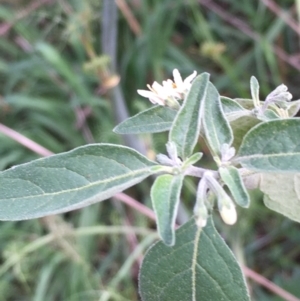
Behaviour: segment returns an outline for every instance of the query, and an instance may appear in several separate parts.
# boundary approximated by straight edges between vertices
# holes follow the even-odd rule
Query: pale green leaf
[[[242,301],[250,301],[249,297],[243,276],[240,268],[232,253],[214,227],[210,217],[206,226],[203,229],[196,227],[194,219],[191,220],[176,231],[176,243],[173,247],[169,247],[160,242],[153,246],[148,252],[145,257],[141,268],[139,280],[139,289],[143,301],[218,301],[231,301],[235,300]]]
[[[274,111],[270,109],[269,109],[265,110],[265,111],[262,116],[258,116],[259,119],[265,121],[273,120],[278,119],[280,119],[280,116]]]
[[[295,172],[300,171],[300,141],[299,137],[300,129],[300,119],[292,118],[293,119],[277,120],[273,120],[259,124],[249,131],[244,138],[236,159],[236,162],[240,163],[242,166],[250,170],[261,171],[284,171]]]
[[[251,110],[254,109],[254,104],[252,99],[235,98],[234,101],[235,101],[243,107],[243,108],[247,110]],[[260,104],[263,104],[262,100],[261,102],[260,100]]]
[[[260,189],[264,194],[264,202],[266,206],[272,210],[284,215],[291,219],[295,221],[300,222],[300,174],[291,173],[291,174],[265,173],[261,174]]]
[[[221,178],[225,184],[229,189],[233,197],[233,198],[237,204],[243,207],[249,207],[250,202],[250,198],[248,193],[245,187],[242,179],[239,173],[238,169],[232,166],[226,166],[228,167],[223,167],[219,168],[219,170]]]
[[[254,104],[257,108],[260,104],[259,93],[259,84],[257,80],[253,75],[250,80],[250,84],[251,94],[253,101]]]
[[[288,104],[288,113],[290,117],[291,117],[295,116],[298,112],[300,108],[300,100],[295,100],[297,101],[292,101],[289,103]]]
[[[167,131],[170,129],[174,119],[177,113],[177,111],[168,107],[160,106],[155,106],[145,111],[141,112],[134,116],[125,120],[114,128],[114,132],[121,134],[128,134],[149,133],[154,133]]]
[[[191,165],[194,165],[196,163],[202,158],[203,154],[204,153],[198,152],[196,153],[193,154],[193,155],[183,162],[183,167],[187,167]]]
[[[179,203],[180,199],[180,194],[182,186],[184,175],[178,175],[174,176],[172,175],[160,175],[155,181],[151,189],[151,198],[153,207],[156,215],[158,232],[165,244],[170,246],[174,245],[175,241],[175,220],[177,213]]]
[[[237,102],[233,99],[227,97],[221,96],[220,97],[221,103],[223,111],[226,115],[227,114],[235,112],[244,111],[246,110]]]
[[[221,146],[224,144],[232,145],[231,144],[233,140],[233,136],[231,128],[228,122],[222,109],[221,104],[220,97],[218,92],[211,82],[208,85],[206,96],[203,101],[203,124],[205,136],[210,148],[215,155],[221,156]]]
[[[239,118],[243,116],[247,116],[251,115],[251,111],[244,109],[239,103],[234,100],[227,97],[221,96],[221,103],[223,111],[228,121],[230,121],[230,122]]]
[[[126,147],[108,144],[93,144],[77,148],[69,152],[41,159],[17,166],[0,173],[0,220],[20,220],[40,217],[52,214],[55,214],[77,209],[108,198],[119,192],[140,182],[150,175],[155,173],[156,163],[149,160],[134,150]]]
[[[198,140],[200,132],[201,124],[201,107],[203,100],[206,96],[206,92],[209,80],[209,74],[203,73],[196,78],[193,82],[190,90],[179,111],[174,120],[169,136],[169,140],[174,142],[177,147],[178,154],[183,160],[191,155]]]

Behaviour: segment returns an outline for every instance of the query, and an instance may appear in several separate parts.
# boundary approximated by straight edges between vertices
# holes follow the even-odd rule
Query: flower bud
[[[196,225],[200,228],[201,228],[205,227],[207,223],[208,215],[207,207],[204,205],[200,208],[196,208],[198,209],[196,213],[195,211],[196,217]]]
[[[220,205],[219,206],[220,214],[222,218],[222,219],[226,224],[231,225],[235,224],[235,223],[237,220],[237,213],[234,205],[232,201],[229,202],[231,203],[225,202],[228,204],[220,204],[220,202],[219,203]]]

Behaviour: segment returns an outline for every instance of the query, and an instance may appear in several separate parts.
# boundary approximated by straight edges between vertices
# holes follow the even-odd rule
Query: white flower
[[[158,104],[163,106],[165,105],[165,101],[169,96],[167,90],[165,88],[155,81],[152,86],[148,85],[147,86],[150,91],[146,90],[137,90],[138,94],[149,99],[153,104]]]
[[[190,89],[192,80],[196,77],[197,72],[195,71],[183,81],[181,76],[178,70],[174,69],[173,73],[174,81],[170,80],[163,81],[162,85],[155,81],[152,86],[148,85],[147,86],[150,91],[146,90],[137,90],[138,94],[149,99],[152,103],[164,106],[167,105],[177,107],[179,106],[177,100],[184,99],[185,95]]]
[[[291,101],[292,97],[293,97],[291,93],[288,92],[288,89],[286,85],[282,84],[281,84],[267,96],[266,101],[267,102],[285,101]]]
[[[183,81],[181,76],[178,70],[174,68],[173,73],[174,80],[175,86],[175,88],[174,88],[178,93],[183,94],[187,93],[190,89],[192,80],[196,77],[197,73],[196,70]]]
[[[232,201],[230,202],[226,202],[226,204],[222,204],[219,209],[220,210],[220,214],[224,222],[229,225],[234,225],[237,220],[237,213],[234,205]]]

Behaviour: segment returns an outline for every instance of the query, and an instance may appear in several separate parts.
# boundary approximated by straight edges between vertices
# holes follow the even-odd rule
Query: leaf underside
[[[0,220],[18,220],[34,218],[64,212],[83,207],[108,198],[121,191],[138,183],[155,172],[150,169],[156,164],[132,149],[125,147],[108,144],[93,144],[77,148],[69,152],[41,159],[17,166],[0,173]]]
[[[242,273],[232,253],[214,227],[210,217],[207,226],[201,230],[195,224],[194,218],[176,231],[176,243],[173,247],[169,247],[160,242],[154,245],[147,253],[145,257],[140,271],[139,282],[139,289],[143,301],[195,301],[199,300],[204,301],[212,301],[217,300],[230,301],[234,300],[245,301],[250,301],[247,291]]]
[[[295,221],[300,222],[300,174],[291,173],[290,174],[265,173],[261,174],[260,189],[264,194],[264,202],[266,206],[272,210],[284,215],[291,219]]]

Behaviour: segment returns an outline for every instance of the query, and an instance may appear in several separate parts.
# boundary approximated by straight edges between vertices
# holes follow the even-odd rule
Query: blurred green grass
[[[0,2],[0,122],[56,153],[66,151],[83,144],[95,142],[125,143],[112,130],[116,123],[114,101],[108,85],[115,79],[101,45],[103,1],[49,0],[23,0],[5,1]],[[233,1],[127,0],[127,4],[140,27],[135,33],[130,26],[130,19],[124,17],[124,7],[119,11],[117,45],[117,68],[116,75],[120,75],[120,85],[127,109],[132,115],[150,106],[146,100],[139,98],[135,90],[145,88],[147,83],[170,78],[174,68],[178,68],[185,77],[193,71],[211,73],[211,79],[223,95],[230,97],[250,97],[249,84],[250,76],[255,75],[260,82],[262,99],[279,84],[285,83],[296,99],[300,98],[299,53],[300,35],[265,5],[266,1]],[[119,300],[139,300],[137,289],[138,266],[131,256],[140,260],[139,250],[144,251],[154,239],[151,235],[135,238],[125,234],[109,235],[110,226],[129,225],[136,227],[153,228],[153,223],[133,210],[115,202],[107,201],[57,217],[13,223],[9,222],[0,222],[0,301],[30,300],[34,301]],[[219,222],[216,213],[216,224],[241,261],[254,270],[300,297],[300,226],[265,208],[259,194],[255,194],[249,210],[240,212],[238,225],[229,228]],[[0,169],[4,169],[34,159],[39,156],[0,133]],[[165,152],[166,134],[141,137],[141,141],[150,156],[152,147],[157,152]],[[281,301],[256,283],[249,281],[252,300]],[[80,228],[105,225],[107,234],[74,236],[61,236],[66,231],[72,233]],[[299,27],[297,11],[298,1],[281,0],[276,3]],[[127,191],[131,195],[149,206],[149,186],[147,182]],[[185,183],[184,202],[189,212],[193,206],[195,182],[190,180]],[[47,241],[50,235],[54,235],[54,239]]]

